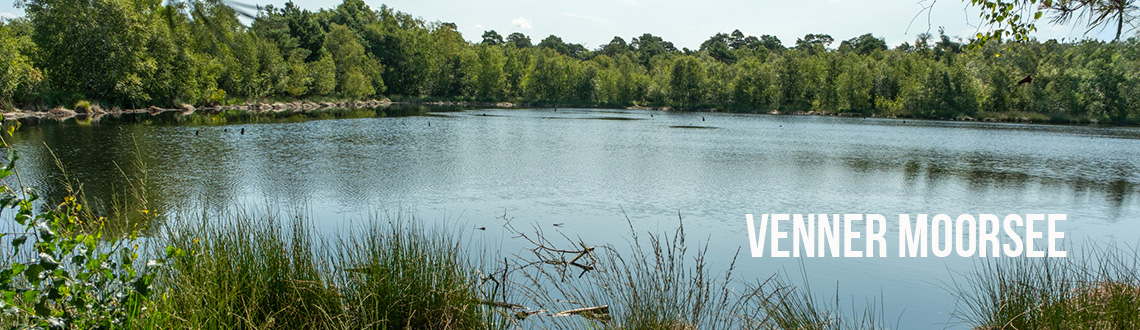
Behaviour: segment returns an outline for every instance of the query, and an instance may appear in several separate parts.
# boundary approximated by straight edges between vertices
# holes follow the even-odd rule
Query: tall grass
[[[607,314],[588,314],[583,317],[551,317],[545,320],[556,328],[585,329],[593,328],[616,329],[738,329],[763,328],[770,323],[762,311],[762,302],[774,296],[761,291],[762,283],[742,283],[733,274],[735,257],[724,271],[716,271],[705,258],[708,251],[707,243],[690,250],[682,223],[672,234],[650,234],[645,239],[634,229],[631,222],[629,245],[623,248],[607,245],[594,249],[597,253],[584,262],[580,257],[578,263],[588,267],[568,267],[564,262],[570,259],[561,249],[552,248],[553,243],[537,232],[530,238],[541,247],[533,250],[540,260],[518,265],[526,280],[515,287],[533,304],[544,310],[556,311],[587,307],[608,306]],[[589,246],[581,242],[570,243],[581,251]]]
[[[183,222],[168,225],[167,244],[187,252],[184,257],[176,259],[171,272],[160,282],[163,292],[161,314],[169,315],[170,326],[192,328],[223,329],[326,329],[342,310],[338,292],[329,284],[328,263],[316,258],[310,227],[301,218],[295,217],[284,228],[277,217],[270,215],[255,216],[248,212],[237,211],[218,219],[202,218],[194,224]]]
[[[235,211],[219,217],[206,217],[167,224],[166,244],[188,252],[176,260],[170,272],[161,278],[160,291],[164,292],[154,322],[165,328],[225,329],[473,329],[483,328],[485,308],[478,304],[472,278],[474,273],[466,258],[465,250],[452,235],[426,230],[402,218],[389,222],[374,218],[361,231],[326,239],[314,236],[309,218],[295,215],[286,218],[274,213],[258,215],[244,211]]]
[[[802,286],[792,285],[790,280],[784,276],[777,276],[767,283],[765,291],[775,296],[762,301],[762,309],[768,317],[769,322],[765,325],[765,329],[791,329],[830,330],[853,329],[890,329],[895,328],[885,320],[881,305],[882,301],[873,301],[862,304],[862,310],[856,310],[861,305],[855,304],[849,309],[843,308],[837,291],[835,295],[833,303],[829,304],[820,300],[818,293],[812,290],[805,275]]]
[[[473,269],[457,236],[441,230],[432,232],[413,222],[400,219],[385,225],[376,225],[379,219],[373,219],[372,225],[362,232],[339,239],[333,260],[338,264],[333,281],[341,289],[342,299],[346,307],[343,328],[430,329],[469,329],[482,328],[485,310],[478,302]]]
[[[960,281],[953,282],[953,288],[959,305],[956,314],[964,323],[982,329],[1140,329],[1140,264],[1136,249],[1124,249],[1112,244],[1103,245],[1089,244],[1074,257],[1063,259],[1041,258],[990,259],[976,267],[973,273],[963,274]]]

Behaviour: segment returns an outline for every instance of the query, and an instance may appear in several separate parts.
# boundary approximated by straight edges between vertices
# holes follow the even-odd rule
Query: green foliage
[[[62,203],[37,212],[39,200],[33,188],[4,184],[0,189],[0,208],[15,212],[13,220],[21,229],[17,232],[1,234],[11,246],[11,253],[0,266],[0,314],[5,315],[0,323],[18,328],[49,329],[143,327],[145,310],[153,304],[155,278],[167,259],[179,256],[182,252],[175,248],[167,248],[161,259],[140,260],[140,241],[136,232],[123,237],[104,237],[99,223],[102,219],[93,218],[73,195],[66,197]],[[0,179],[15,178],[4,182],[20,182],[16,168],[18,153],[4,140],[3,145],[8,155],[6,164],[0,172]],[[15,130],[14,125],[5,133],[9,135]]]
[[[969,0],[970,4],[981,9],[979,16],[984,24],[990,27],[987,31],[980,32],[975,35],[978,44],[984,44],[990,41],[999,41],[1005,38],[1010,38],[1016,41],[1029,41],[1032,33],[1037,31],[1036,21],[1044,15],[1044,9],[1052,6],[1054,0],[1015,0],[1011,1],[995,0]]]
[[[705,73],[701,63],[691,57],[686,57],[679,60],[673,64],[670,82],[670,86],[672,93],[672,100],[681,106],[691,105],[701,101],[705,81]]]
[[[157,68],[149,63],[146,51],[147,32],[155,26],[155,17],[142,15],[140,11],[155,11],[157,6],[153,3],[123,0],[69,1],[43,0],[35,0],[24,3],[34,31],[32,38],[38,47],[39,66],[44,69],[48,81],[54,88],[67,91],[86,91],[94,98],[133,103],[149,102],[150,96],[144,92],[142,77],[151,74]]]
[[[831,35],[807,34],[788,49],[772,35],[749,36],[740,31],[713,34],[697,51],[681,50],[662,38],[648,33],[627,40],[619,37],[593,51],[551,35],[533,45],[530,37],[516,32],[505,37],[487,30],[478,44],[468,43],[452,23],[428,22],[384,5],[375,11],[360,0],[345,1],[332,10],[306,11],[289,2],[282,8],[262,7],[248,28],[242,26],[233,9],[216,2],[195,3],[193,11],[139,0],[100,0],[78,3],[68,0],[28,1],[29,21],[14,20],[0,28],[0,105],[71,106],[80,99],[121,106],[216,104],[254,99],[325,97],[367,98],[386,93],[394,98],[499,101],[606,106],[653,106],[692,109],[834,113],[851,112],[877,116],[1017,120],[1125,124],[1139,122],[1136,41],[1059,43],[1037,41],[976,43],[967,50],[962,40],[944,34],[920,34],[915,41],[889,50],[883,39],[867,34],[843,41],[834,49]],[[1063,9],[1078,15],[1107,2],[1018,0],[1013,2],[976,2],[990,12],[988,18],[1025,29],[1035,15],[1006,13],[1032,5],[1049,5],[1033,11],[1050,13]],[[1119,17],[1131,17],[1131,7],[1124,6]],[[1033,83],[1016,84],[1029,75]]]
[[[480,306],[470,266],[451,235],[441,232],[432,232],[400,219],[385,226],[376,221],[359,235],[343,238],[337,248],[335,259],[342,268],[334,282],[341,288],[346,304],[349,323],[346,328],[362,328],[366,327],[428,329],[482,329],[485,310]]]
[[[90,102],[85,100],[79,100],[74,106],[74,110],[79,113],[90,113],[92,109],[91,106]]]
[[[489,31],[485,31],[482,37],[482,45],[495,46],[503,45],[505,42],[502,36],[493,30]]]
[[[155,307],[159,328],[249,329],[268,328],[306,329],[484,329],[489,310],[479,305],[472,268],[454,235],[427,230],[412,224],[408,219],[369,219],[370,225],[356,233],[333,238],[323,238],[315,233],[309,218],[302,216],[282,216],[276,213],[258,215],[242,210],[170,224],[167,228],[166,242],[187,252],[169,261],[179,270],[160,278],[165,294]]]
[[[35,54],[35,46],[28,35],[20,35],[15,26],[11,23],[0,23],[0,107],[10,108],[14,100],[29,97],[43,79],[42,71],[33,66],[32,60],[28,54]],[[18,22],[14,24],[28,24],[22,22]]]
[[[517,48],[528,48],[532,46],[531,39],[527,36],[519,32],[515,32],[507,36],[506,42],[507,44]]]
[[[981,329],[1131,329],[1140,326],[1140,311],[1136,307],[1140,302],[1140,281],[1137,277],[1136,249],[1106,245],[1088,244],[1083,251],[1064,259],[1030,259],[1020,258],[992,259],[982,264],[973,271],[957,277],[951,289],[959,303],[957,314],[960,319]]]
[[[839,47],[839,52],[853,52],[862,55],[868,55],[876,51],[884,51],[888,49],[885,40],[881,38],[877,38],[869,33],[842,42]]]
[[[325,39],[325,48],[333,58],[336,69],[336,77],[338,92],[350,97],[357,98],[375,94],[378,86],[383,90],[383,81],[377,73],[379,69],[378,65],[371,57],[366,54],[355,33],[346,26],[333,23],[330,27]]]
[[[324,53],[318,60],[310,63],[308,71],[311,79],[312,85],[310,90],[312,94],[322,96],[334,93],[337,85],[336,76],[336,66],[331,55]]]
[[[337,313],[342,309],[336,292],[328,286],[322,263],[313,252],[314,245],[308,227],[298,219],[286,227],[280,226],[276,217],[257,217],[244,213],[234,213],[215,219],[202,219],[198,224],[176,223],[168,227],[168,243],[187,252],[170,261],[179,271],[161,279],[166,293],[156,309],[172,322],[165,327],[214,328],[234,328],[247,329],[270,325],[275,328],[312,329],[328,326],[332,313]],[[181,320],[189,324],[179,325],[174,320]]]

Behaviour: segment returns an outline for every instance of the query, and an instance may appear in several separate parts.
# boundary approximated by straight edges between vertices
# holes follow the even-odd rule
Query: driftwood
[[[514,317],[519,320],[523,320],[532,315],[533,315],[545,312],[544,310],[537,310],[533,311],[519,311],[515,313]]]
[[[554,317],[558,317],[576,315],[606,323],[611,319],[609,312],[609,305],[602,305],[600,306],[589,307],[574,309],[572,309],[559,312],[552,315]]]

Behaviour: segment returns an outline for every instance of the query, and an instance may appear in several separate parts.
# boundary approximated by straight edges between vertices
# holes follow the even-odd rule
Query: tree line
[[[980,47],[966,47],[965,41],[945,35],[920,34],[915,40],[892,48],[870,33],[838,42],[826,34],[807,34],[788,47],[774,35],[746,36],[739,31],[716,33],[695,50],[677,47],[662,38],[648,33],[627,40],[619,36],[593,50],[551,35],[535,43],[529,36],[516,32],[505,36],[487,30],[478,43],[467,42],[452,23],[426,21],[383,5],[376,11],[360,0],[346,0],[335,8],[309,11],[289,2],[282,7],[260,7],[247,26],[239,18],[242,12],[217,0],[170,3],[154,0],[28,0],[22,3],[28,17],[0,22],[0,103],[6,107],[67,105],[82,99],[124,107],[196,105],[270,99],[359,98],[430,99],[617,107],[640,106],[755,112],[769,111],[835,113],[926,118],[1026,118],[1040,121],[1122,123],[1140,122],[1140,41],[1136,38],[1115,42],[1088,40],[1076,42],[988,42]]]

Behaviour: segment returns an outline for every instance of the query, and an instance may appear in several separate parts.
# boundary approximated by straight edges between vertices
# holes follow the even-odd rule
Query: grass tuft
[[[973,273],[962,276],[964,281],[953,283],[959,305],[957,315],[965,323],[979,329],[1133,329],[1140,328],[1140,281],[1137,255],[1135,250],[1122,249],[1112,244],[1101,246],[1090,244],[1074,258],[1062,259],[1040,258],[1012,258],[988,260],[977,267]]]

